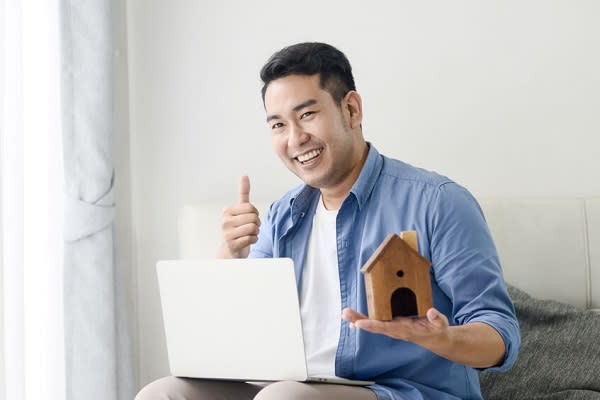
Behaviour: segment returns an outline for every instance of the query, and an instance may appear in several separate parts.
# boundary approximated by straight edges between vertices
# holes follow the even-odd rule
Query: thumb
[[[444,321],[444,316],[439,311],[434,308],[430,308],[427,312],[426,315],[429,322],[436,326],[440,327],[445,325],[446,321]]]
[[[239,182],[239,202],[242,203],[249,203],[250,182],[248,176],[241,176]]]

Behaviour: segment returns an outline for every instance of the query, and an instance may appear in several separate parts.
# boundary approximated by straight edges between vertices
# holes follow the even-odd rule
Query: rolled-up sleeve
[[[454,324],[465,324],[475,322],[487,323],[501,335],[505,345],[505,356],[502,364],[486,369],[501,371],[509,369],[516,360],[520,344],[520,331],[513,304],[509,296],[503,277],[499,259],[493,240],[482,211],[474,197],[464,188],[451,182],[439,186],[437,201],[431,216],[431,244],[433,272],[440,288],[450,300],[452,304],[452,312],[451,319]]]

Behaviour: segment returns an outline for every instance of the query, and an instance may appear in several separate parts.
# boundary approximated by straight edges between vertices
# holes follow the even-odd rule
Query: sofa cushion
[[[509,291],[514,303],[521,330],[522,344],[518,359],[512,369],[504,373],[490,372],[481,372],[480,377],[483,395],[486,400],[529,399],[600,399],[600,315],[592,311],[585,311],[564,303],[548,300],[537,300],[521,290],[509,285]]]

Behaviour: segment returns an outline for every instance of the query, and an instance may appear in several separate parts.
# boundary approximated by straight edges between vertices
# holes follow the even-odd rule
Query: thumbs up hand
[[[250,246],[258,241],[258,235],[260,224],[261,224],[258,211],[249,201],[250,183],[248,176],[241,176],[239,183],[239,203],[224,209],[222,217],[222,232],[223,242],[218,254],[218,258],[245,258],[249,255]]]

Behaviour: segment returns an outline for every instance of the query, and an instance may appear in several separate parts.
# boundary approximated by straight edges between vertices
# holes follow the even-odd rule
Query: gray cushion
[[[491,372],[480,372],[482,392],[485,400],[534,399],[563,399],[600,400],[600,315],[590,311],[585,311],[560,302],[535,299],[519,289],[509,286],[509,291],[514,303],[521,329],[522,343],[518,359],[512,369],[505,373]]]

